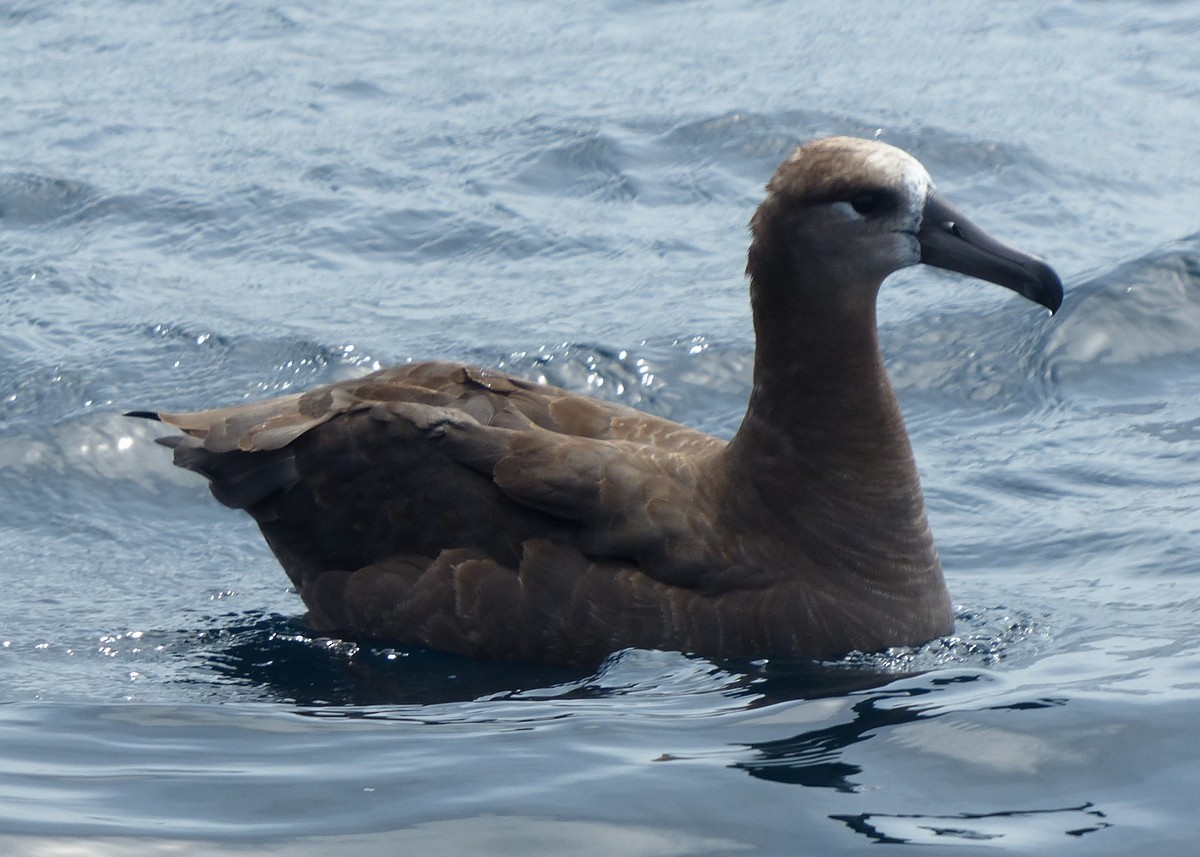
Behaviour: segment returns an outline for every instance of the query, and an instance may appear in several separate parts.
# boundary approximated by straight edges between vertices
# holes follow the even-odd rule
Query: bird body
[[[206,475],[218,500],[251,513],[309,609],[308,620],[317,631],[409,643],[478,656],[558,663],[592,663],[626,647],[661,648],[718,656],[830,656],[920,643],[953,630],[953,613],[927,520],[913,454],[876,339],[875,297],[887,274],[922,260],[1006,285],[1054,310],[1061,301],[1061,284],[1048,266],[990,239],[937,196],[923,167],[907,154],[878,142],[833,137],[800,147],[778,170],[754,219],[748,269],[758,345],[751,398],[742,425],[729,443],[662,418],[483,368],[449,363],[415,363],[267,402],[189,414],[146,413],[184,432],[160,440],[175,449],[175,463]]]

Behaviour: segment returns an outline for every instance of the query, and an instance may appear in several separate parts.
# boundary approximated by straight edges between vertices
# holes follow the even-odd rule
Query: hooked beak
[[[998,284],[1014,291],[1054,312],[1060,307],[1063,299],[1063,287],[1058,275],[1046,263],[1035,257],[1009,247],[990,237],[931,189],[924,207],[921,227],[917,235],[921,250],[921,262]]]

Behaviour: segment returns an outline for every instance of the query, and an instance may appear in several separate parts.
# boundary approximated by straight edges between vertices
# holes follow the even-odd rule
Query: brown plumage
[[[217,500],[252,514],[307,606],[314,629],[493,657],[561,663],[593,663],[624,647],[665,648],[718,656],[793,655],[819,657],[926,641],[953,629],[953,618],[905,429],[876,341],[875,296],[890,272],[923,261],[1001,283],[1054,310],[1062,298],[1059,280],[1045,264],[992,241],[936,195],[923,168],[905,153],[876,142],[831,137],[800,148],[779,168],[754,219],[748,269],[758,342],[753,389],[743,425],[729,443],[664,419],[481,368],[447,363],[412,364],[267,402],[189,414],[152,414],[185,433],[160,441],[174,447],[176,463],[208,477]]]

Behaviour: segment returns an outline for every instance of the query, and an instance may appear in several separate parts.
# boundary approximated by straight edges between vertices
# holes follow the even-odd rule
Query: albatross
[[[1062,304],[1062,283],[1047,263],[992,239],[941,196],[918,160],[883,142],[834,136],[800,145],[777,169],[753,218],[747,268],[757,345],[748,407],[742,424],[729,442],[654,415],[485,368],[444,361],[408,364],[281,398],[194,413],[132,412],[182,431],[157,441],[174,449],[174,463],[207,477],[217,501],[250,513],[309,610],[305,621],[318,633],[428,647],[478,657],[588,665],[629,647],[672,650],[708,656],[826,658],[920,644],[953,631],[954,615],[927,517],[912,449],[877,341],[876,298],[891,273],[922,262],[1006,287],[1054,312]]]

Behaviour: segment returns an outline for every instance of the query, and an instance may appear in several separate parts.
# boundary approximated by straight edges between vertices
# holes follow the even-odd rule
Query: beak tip
[[[1034,264],[1030,265],[1035,283],[1029,290],[1024,292],[1024,296],[1036,302],[1049,309],[1051,315],[1056,314],[1064,301],[1064,288],[1061,280],[1055,271],[1047,264],[1039,259],[1034,259]]]

